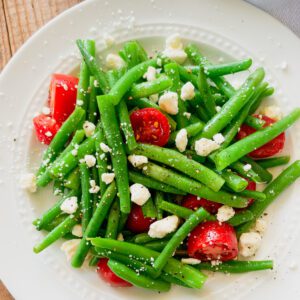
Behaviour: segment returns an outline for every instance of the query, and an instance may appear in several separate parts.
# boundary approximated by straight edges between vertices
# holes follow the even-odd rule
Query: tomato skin
[[[198,201],[198,197],[194,195],[189,194],[184,197],[182,202],[182,206],[190,209],[195,210],[201,207],[202,207],[206,210],[211,214],[216,214],[218,210],[222,205],[223,204],[218,203],[202,198],[201,197]]]
[[[127,220],[126,227],[131,231],[135,233],[141,233],[146,232],[148,231],[150,226],[150,225],[156,220],[148,217],[145,218],[143,214],[141,206],[134,204],[133,204],[129,215]]]
[[[133,285],[119,277],[114,273],[112,272],[107,263],[108,263],[108,259],[106,258],[101,258],[98,263],[97,266],[97,272],[101,278],[112,286],[115,287],[130,287]]]
[[[49,145],[59,129],[60,129],[60,125],[52,118],[48,116],[42,114],[37,116],[33,119],[33,122],[38,140],[43,143]]]
[[[283,149],[285,142],[285,133],[283,132],[275,138],[264,145],[253,151],[248,154],[250,157],[259,159],[260,158],[267,158],[273,156],[278,153]],[[245,124],[243,124],[240,129],[236,137],[240,140],[253,133],[257,131],[256,130]],[[253,115],[254,117],[263,119],[266,123],[265,123],[264,127],[267,127],[276,122],[276,121],[264,115]]]
[[[131,123],[134,131],[135,137],[138,142],[156,145],[161,147],[167,144],[170,134],[170,126],[168,120],[165,115],[158,110],[154,108],[144,108],[132,112],[130,116]]]
[[[191,233],[188,239],[187,245],[188,247],[188,256],[196,258],[202,261],[208,261],[215,260],[226,261],[234,259],[238,253],[238,244],[236,234],[234,229],[232,226],[225,222],[222,223],[217,221],[207,221],[198,225]]]
[[[52,116],[59,124],[63,123],[69,116],[73,111],[76,105],[77,91],[78,78],[69,75],[61,74],[53,74],[51,80],[49,91],[49,104]]]

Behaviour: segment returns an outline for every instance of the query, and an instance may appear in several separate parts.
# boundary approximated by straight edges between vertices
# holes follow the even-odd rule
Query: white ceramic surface
[[[39,255],[32,254],[32,246],[37,240],[42,238],[42,233],[36,232],[31,224],[32,220],[53,203],[54,199],[49,189],[30,195],[21,190],[18,182],[21,174],[34,170],[38,164],[42,149],[32,133],[31,121],[35,112],[41,111],[47,97],[49,78],[52,72],[74,72],[78,67],[80,59],[74,41],[78,38],[96,38],[101,57],[109,51],[116,51],[122,42],[135,38],[140,40],[149,52],[162,48],[165,37],[173,33],[180,33],[186,41],[190,40],[198,42],[203,52],[216,62],[224,59],[250,57],[254,59],[253,69],[259,65],[265,66],[268,81],[278,90],[273,98],[286,113],[299,104],[299,86],[298,82],[300,42],[289,30],[266,14],[241,1],[204,0],[174,1],[122,0],[105,1],[95,0],[84,2],[59,16],[35,34],[18,52],[3,71],[0,80],[0,144],[0,187],[1,191],[0,210],[0,276],[17,300],[28,299],[74,299],[149,299],[154,296],[160,299],[223,299],[281,299],[285,297],[299,300],[300,292],[297,282],[300,276],[300,250],[298,217],[300,213],[298,196],[299,188],[296,183],[278,199],[269,209],[269,226],[256,259],[274,259],[276,266],[274,271],[260,272],[248,274],[227,276],[220,274],[210,275],[206,286],[200,291],[178,288],[173,288],[168,294],[157,294],[139,289],[114,289],[101,282],[91,269],[75,270],[70,268],[64,255],[59,249],[59,242]],[[300,123],[288,132],[287,152],[291,153],[293,160],[300,158],[299,148]],[[113,48],[105,50],[104,35],[110,33],[117,42]],[[283,63],[287,63],[287,69],[280,68]]]

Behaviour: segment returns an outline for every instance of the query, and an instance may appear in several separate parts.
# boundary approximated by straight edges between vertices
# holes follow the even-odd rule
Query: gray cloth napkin
[[[300,0],[245,0],[248,2],[262,9],[279,20],[286,25],[296,34],[300,37]]]

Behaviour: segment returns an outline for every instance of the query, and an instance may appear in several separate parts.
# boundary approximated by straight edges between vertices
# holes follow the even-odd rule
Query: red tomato
[[[97,268],[97,272],[101,278],[112,286],[115,287],[130,287],[133,285],[119,277],[114,273],[112,272],[107,263],[109,259],[105,258],[101,258],[98,263]]]
[[[170,134],[170,126],[168,120],[165,115],[158,110],[154,108],[143,108],[145,109],[140,109],[132,112],[130,116],[131,123],[133,128],[136,140],[139,142],[151,144],[159,146],[164,146],[168,141]]]
[[[250,179],[244,178],[248,181],[248,185],[246,189],[249,190],[255,191],[256,189],[256,183],[252,181],[248,180]],[[252,203],[253,205],[254,199],[250,198],[249,200],[248,198],[248,205],[249,207]]]
[[[283,132],[275,138],[266,144],[262,146],[248,154],[250,157],[255,158],[265,158],[270,157],[278,153],[283,149],[285,142],[285,133]],[[240,140],[253,133],[257,131],[256,130],[249,126],[245,124],[243,124],[240,130],[237,135],[237,138]],[[264,126],[265,127],[269,126],[275,122],[276,121],[264,115],[255,115],[253,116],[257,118],[261,118],[266,122]]]
[[[226,222],[222,223],[217,221],[208,221],[200,224],[192,231],[188,239],[187,245],[188,247],[188,255],[195,258],[199,259],[202,261],[208,261],[215,260],[226,261],[234,259],[238,253],[238,244],[236,234],[234,228]]]
[[[145,218],[143,214],[141,206],[139,206],[135,204],[133,204],[132,208],[127,220],[126,227],[131,231],[135,233],[140,233],[148,231],[150,226],[150,225],[156,220],[148,217]]]
[[[75,107],[76,103],[77,91],[78,78],[69,75],[61,74],[53,74],[52,77],[49,90],[49,104],[52,116],[58,123],[63,123],[73,111]]]
[[[201,197],[198,201],[198,197],[190,194],[191,195],[188,195],[183,198],[182,205],[183,206],[190,209],[195,210],[201,207],[202,207],[210,213],[212,214],[216,214],[218,210],[222,205],[223,204],[218,203],[202,198]]]
[[[33,123],[36,131],[36,135],[39,141],[45,144],[49,145],[52,140],[56,134],[60,127],[60,125],[52,118],[43,114],[38,116],[33,119]]]

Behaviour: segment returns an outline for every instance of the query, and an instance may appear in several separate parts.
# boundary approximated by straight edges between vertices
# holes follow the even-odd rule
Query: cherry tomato
[[[135,204],[133,204],[132,208],[127,220],[126,227],[131,231],[135,233],[139,233],[146,232],[148,231],[150,226],[150,225],[156,220],[148,217],[144,217],[141,206],[139,206]]]
[[[133,128],[136,140],[139,142],[151,144],[159,146],[164,146],[168,141],[170,134],[170,126],[168,120],[165,115],[158,110],[154,108],[143,108],[145,109],[140,109],[132,112],[130,116],[131,123]]]
[[[216,214],[218,210],[222,205],[223,204],[218,203],[202,198],[198,199],[200,198],[192,194],[188,195],[183,198],[182,205],[183,206],[190,209],[195,210],[201,207],[202,207],[210,213],[212,214]]]
[[[278,153],[283,149],[285,142],[285,133],[283,132],[275,138],[269,142],[248,154],[250,157],[255,158],[265,158],[270,157]],[[237,138],[240,140],[253,133],[257,131],[256,130],[249,126],[245,124],[243,124],[238,134],[237,133]],[[265,123],[264,127],[267,127],[276,122],[276,121],[264,115],[254,115],[254,117],[263,119],[266,123]]]
[[[49,104],[52,116],[58,123],[63,123],[73,111],[75,107],[76,103],[77,91],[78,78],[69,75],[61,74],[53,74],[52,77],[49,90]]]
[[[226,261],[234,259],[238,253],[238,244],[236,234],[234,228],[226,222],[222,223],[217,221],[208,221],[200,224],[192,231],[188,239],[187,245],[188,247],[188,255],[195,258],[199,259],[202,261],[208,261],[215,260]]]
[[[52,118],[48,116],[41,114],[43,115],[36,116],[33,120],[33,122],[38,140],[43,143],[49,145],[52,140],[56,134],[60,127],[60,125]]]
[[[109,259],[105,258],[101,258],[98,263],[97,268],[97,272],[101,278],[112,286],[115,287],[130,287],[133,285],[119,277],[114,273],[112,272],[107,263]]]
[[[243,208],[235,208],[235,212],[238,213],[244,211],[250,206],[254,203],[255,200],[253,198],[249,198],[248,201],[247,207]],[[256,189],[256,183],[252,181],[251,182],[248,178],[244,178],[248,183],[248,187],[247,185],[246,190],[251,190],[255,191]]]

